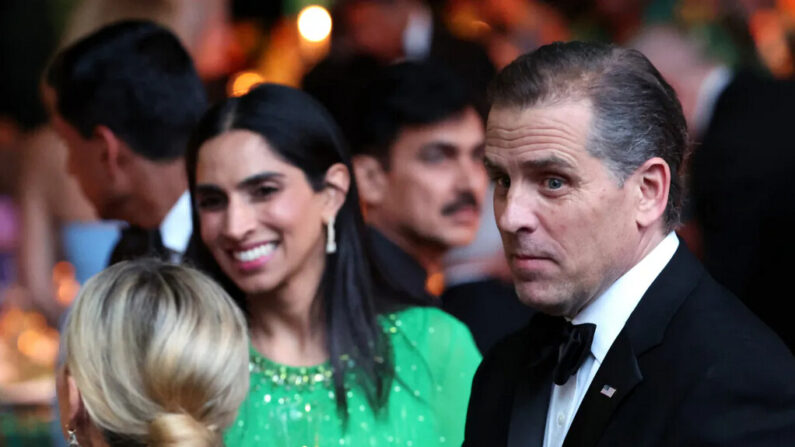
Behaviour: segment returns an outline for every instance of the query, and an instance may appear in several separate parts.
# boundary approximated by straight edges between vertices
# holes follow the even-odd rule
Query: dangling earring
[[[68,438],[67,442],[69,447],[80,447],[80,445],[77,439],[76,432],[74,429],[68,428],[67,430]]]
[[[335,222],[335,217],[332,217],[327,224],[327,233],[326,254],[332,254],[336,252],[337,248],[335,237],[335,230],[334,226]]]

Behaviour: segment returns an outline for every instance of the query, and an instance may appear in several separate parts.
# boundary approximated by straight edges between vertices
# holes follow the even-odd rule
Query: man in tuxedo
[[[53,126],[68,147],[68,169],[77,179],[83,191],[102,219],[115,219],[129,223],[111,257],[111,262],[147,254],[154,254],[177,261],[186,250],[192,230],[190,204],[183,155],[190,133],[206,107],[206,94],[190,57],[173,32],[148,21],[124,21],[107,26],[76,42],[58,53],[46,73],[46,97]]]
[[[492,86],[492,106],[487,123],[485,164],[495,183],[495,213],[519,299],[540,311],[527,327],[503,340],[488,353],[474,379],[464,446],[789,446],[795,439],[795,360],[781,341],[730,293],[715,282],[673,232],[679,221],[682,192],[680,171],[687,140],[686,123],[674,91],[641,53],[606,45],[575,42],[550,44],[518,58],[498,75]]]

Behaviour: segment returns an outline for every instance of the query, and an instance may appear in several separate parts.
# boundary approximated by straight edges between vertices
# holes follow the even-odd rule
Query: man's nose
[[[494,203],[497,225],[501,232],[513,233],[526,232],[532,232],[536,230],[538,226],[538,196],[519,185],[510,187],[507,194],[501,197],[499,195],[499,191],[495,191],[495,196]]]
[[[479,203],[481,203],[488,185],[488,178],[483,163],[465,156],[457,165],[456,178],[456,186],[459,191],[470,192],[475,196]]]

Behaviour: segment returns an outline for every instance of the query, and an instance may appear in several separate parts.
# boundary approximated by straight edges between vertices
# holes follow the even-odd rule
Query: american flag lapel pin
[[[600,392],[602,394],[611,399],[617,390],[614,388],[608,385],[604,385]]]

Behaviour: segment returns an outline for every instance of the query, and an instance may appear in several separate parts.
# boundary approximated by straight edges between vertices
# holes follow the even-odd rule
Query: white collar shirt
[[[182,194],[169,211],[161,223],[159,228],[163,245],[174,254],[170,260],[173,262],[179,262],[186,250],[193,230],[191,214],[190,193],[187,191]]]
[[[671,232],[650,252],[639,262],[610,286],[605,292],[590,303],[571,321],[574,325],[586,323],[596,324],[596,329],[591,347],[591,352],[579,369],[565,384],[560,386],[552,384],[552,392],[548,409],[543,447],[558,447],[562,445],[583,398],[610,348],[646,291],[671,259],[679,246],[679,241],[675,233]]]

